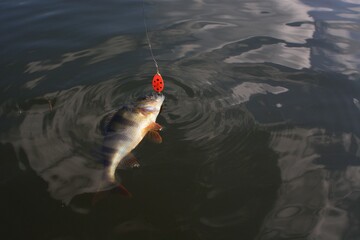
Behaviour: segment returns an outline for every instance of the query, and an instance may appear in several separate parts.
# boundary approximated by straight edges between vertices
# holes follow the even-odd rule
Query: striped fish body
[[[102,149],[103,155],[103,160],[105,167],[105,175],[108,181],[114,183],[115,181],[115,173],[117,166],[126,167],[128,159],[126,157],[142,140],[149,131],[155,131],[160,130],[161,126],[156,123],[156,119],[160,111],[164,98],[163,94],[154,94],[140,99],[130,106],[121,108],[112,117],[107,127]]]

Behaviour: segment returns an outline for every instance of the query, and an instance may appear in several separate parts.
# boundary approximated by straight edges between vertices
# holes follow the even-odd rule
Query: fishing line
[[[160,74],[158,64],[154,56],[151,43],[150,40],[150,38],[148,32],[148,27],[146,22],[145,5],[145,0],[142,1],[142,6],[143,20],[146,36],[147,41],[151,55],[151,56],[153,60],[158,74]]]
[[[158,64],[154,56],[150,39],[148,31],[148,28],[146,20],[145,7],[145,0],[143,0],[142,3],[142,8],[143,20],[146,36],[147,41],[150,52],[156,68],[156,73],[153,78],[152,83],[153,90],[157,92],[158,93],[162,92],[164,88],[164,82],[162,77],[160,73]]]

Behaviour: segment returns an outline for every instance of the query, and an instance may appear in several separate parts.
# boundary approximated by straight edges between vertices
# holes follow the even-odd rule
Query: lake
[[[235,239],[277,240],[281,239],[360,240],[360,1],[354,0],[233,1],[193,0],[174,1],[108,0],[47,0],[1,0],[0,5],[0,65],[0,146],[1,234],[3,239],[69,240],[126,239],[230,240]],[[132,151],[140,163],[138,168],[116,170],[116,177],[131,193],[133,197],[126,197],[112,189],[98,193],[104,169],[98,160],[103,138],[103,123],[109,113],[152,91],[151,80],[156,71],[149,49],[144,26],[145,19],[153,51],[165,83],[165,103],[156,121],[163,126],[161,144],[155,144],[145,139]]]

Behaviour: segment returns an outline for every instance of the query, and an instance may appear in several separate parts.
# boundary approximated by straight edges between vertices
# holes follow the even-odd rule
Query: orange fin
[[[123,158],[120,162],[118,166],[118,168],[123,169],[129,169],[139,167],[140,165],[139,161],[136,158],[132,153],[129,153],[128,155]]]
[[[158,132],[154,130],[150,130],[147,135],[147,137],[151,140],[156,143],[162,143],[162,138],[159,133],[160,132]]]
[[[97,192],[95,194],[92,200],[92,204],[93,206],[100,202],[101,201],[109,197],[112,192],[116,192],[120,194],[122,196],[128,198],[132,198],[132,194],[121,184],[118,184],[114,189],[105,191]]]
[[[162,126],[159,124],[155,122],[152,123],[148,125],[146,129],[149,131],[158,131],[162,130]]]

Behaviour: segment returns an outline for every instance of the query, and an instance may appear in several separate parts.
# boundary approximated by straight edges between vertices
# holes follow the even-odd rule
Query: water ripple
[[[82,202],[74,208],[73,202],[98,190],[103,170],[97,163],[98,150],[102,142],[101,125],[107,113],[151,91],[150,81],[155,70],[148,49],[143,27],[141,1],[51,1],[47,4],[38,0],[25,1],[2,1],[0,20],[1,43],[4,47],[0,51],[1,58],[0,149],[5,152],[2,183],[11,183],[22,180],[30,185],[25,173],[45,181],[51,197],[71,205],[72,209],[100,220],[89,223],[89,237],[98,226],[103,227],[110,238],[120,238],[127,234],[143,232],[167,239],[235,239],[240,237],[247,239],[292,239],[296,238],[355,239],[359,234],[359,215],[356,211],[359,201],[360,130],[359,77],[359,5],[355,0],[333,1],[209,1],[197,0],[144,2],[152,46],[165,82],[165,103],[158,120],[163,127],[163,145],[152,145],[144,140],[134,152],[142,168],[118,172],[119,181],[127,183],[135,198],[125,205],[125,200],[108,201],[98,212]],[[14,211],[18,209],[17,195],[9,201]],[[30,189],[46,192],[40,183],[32,185]],[[14,214],[8,219],[16,219],[16,227],[24,215]],[[49,235],[50,238],[62,238],[64,233],[60,224],[60,235]],[[9,184],[10,192],[24,192]],[[31,194],[35,202],[43,203],[43,199]],[[49,210],[42,206],[35,213]],[[61,216],[61,222],[72,222]]]

